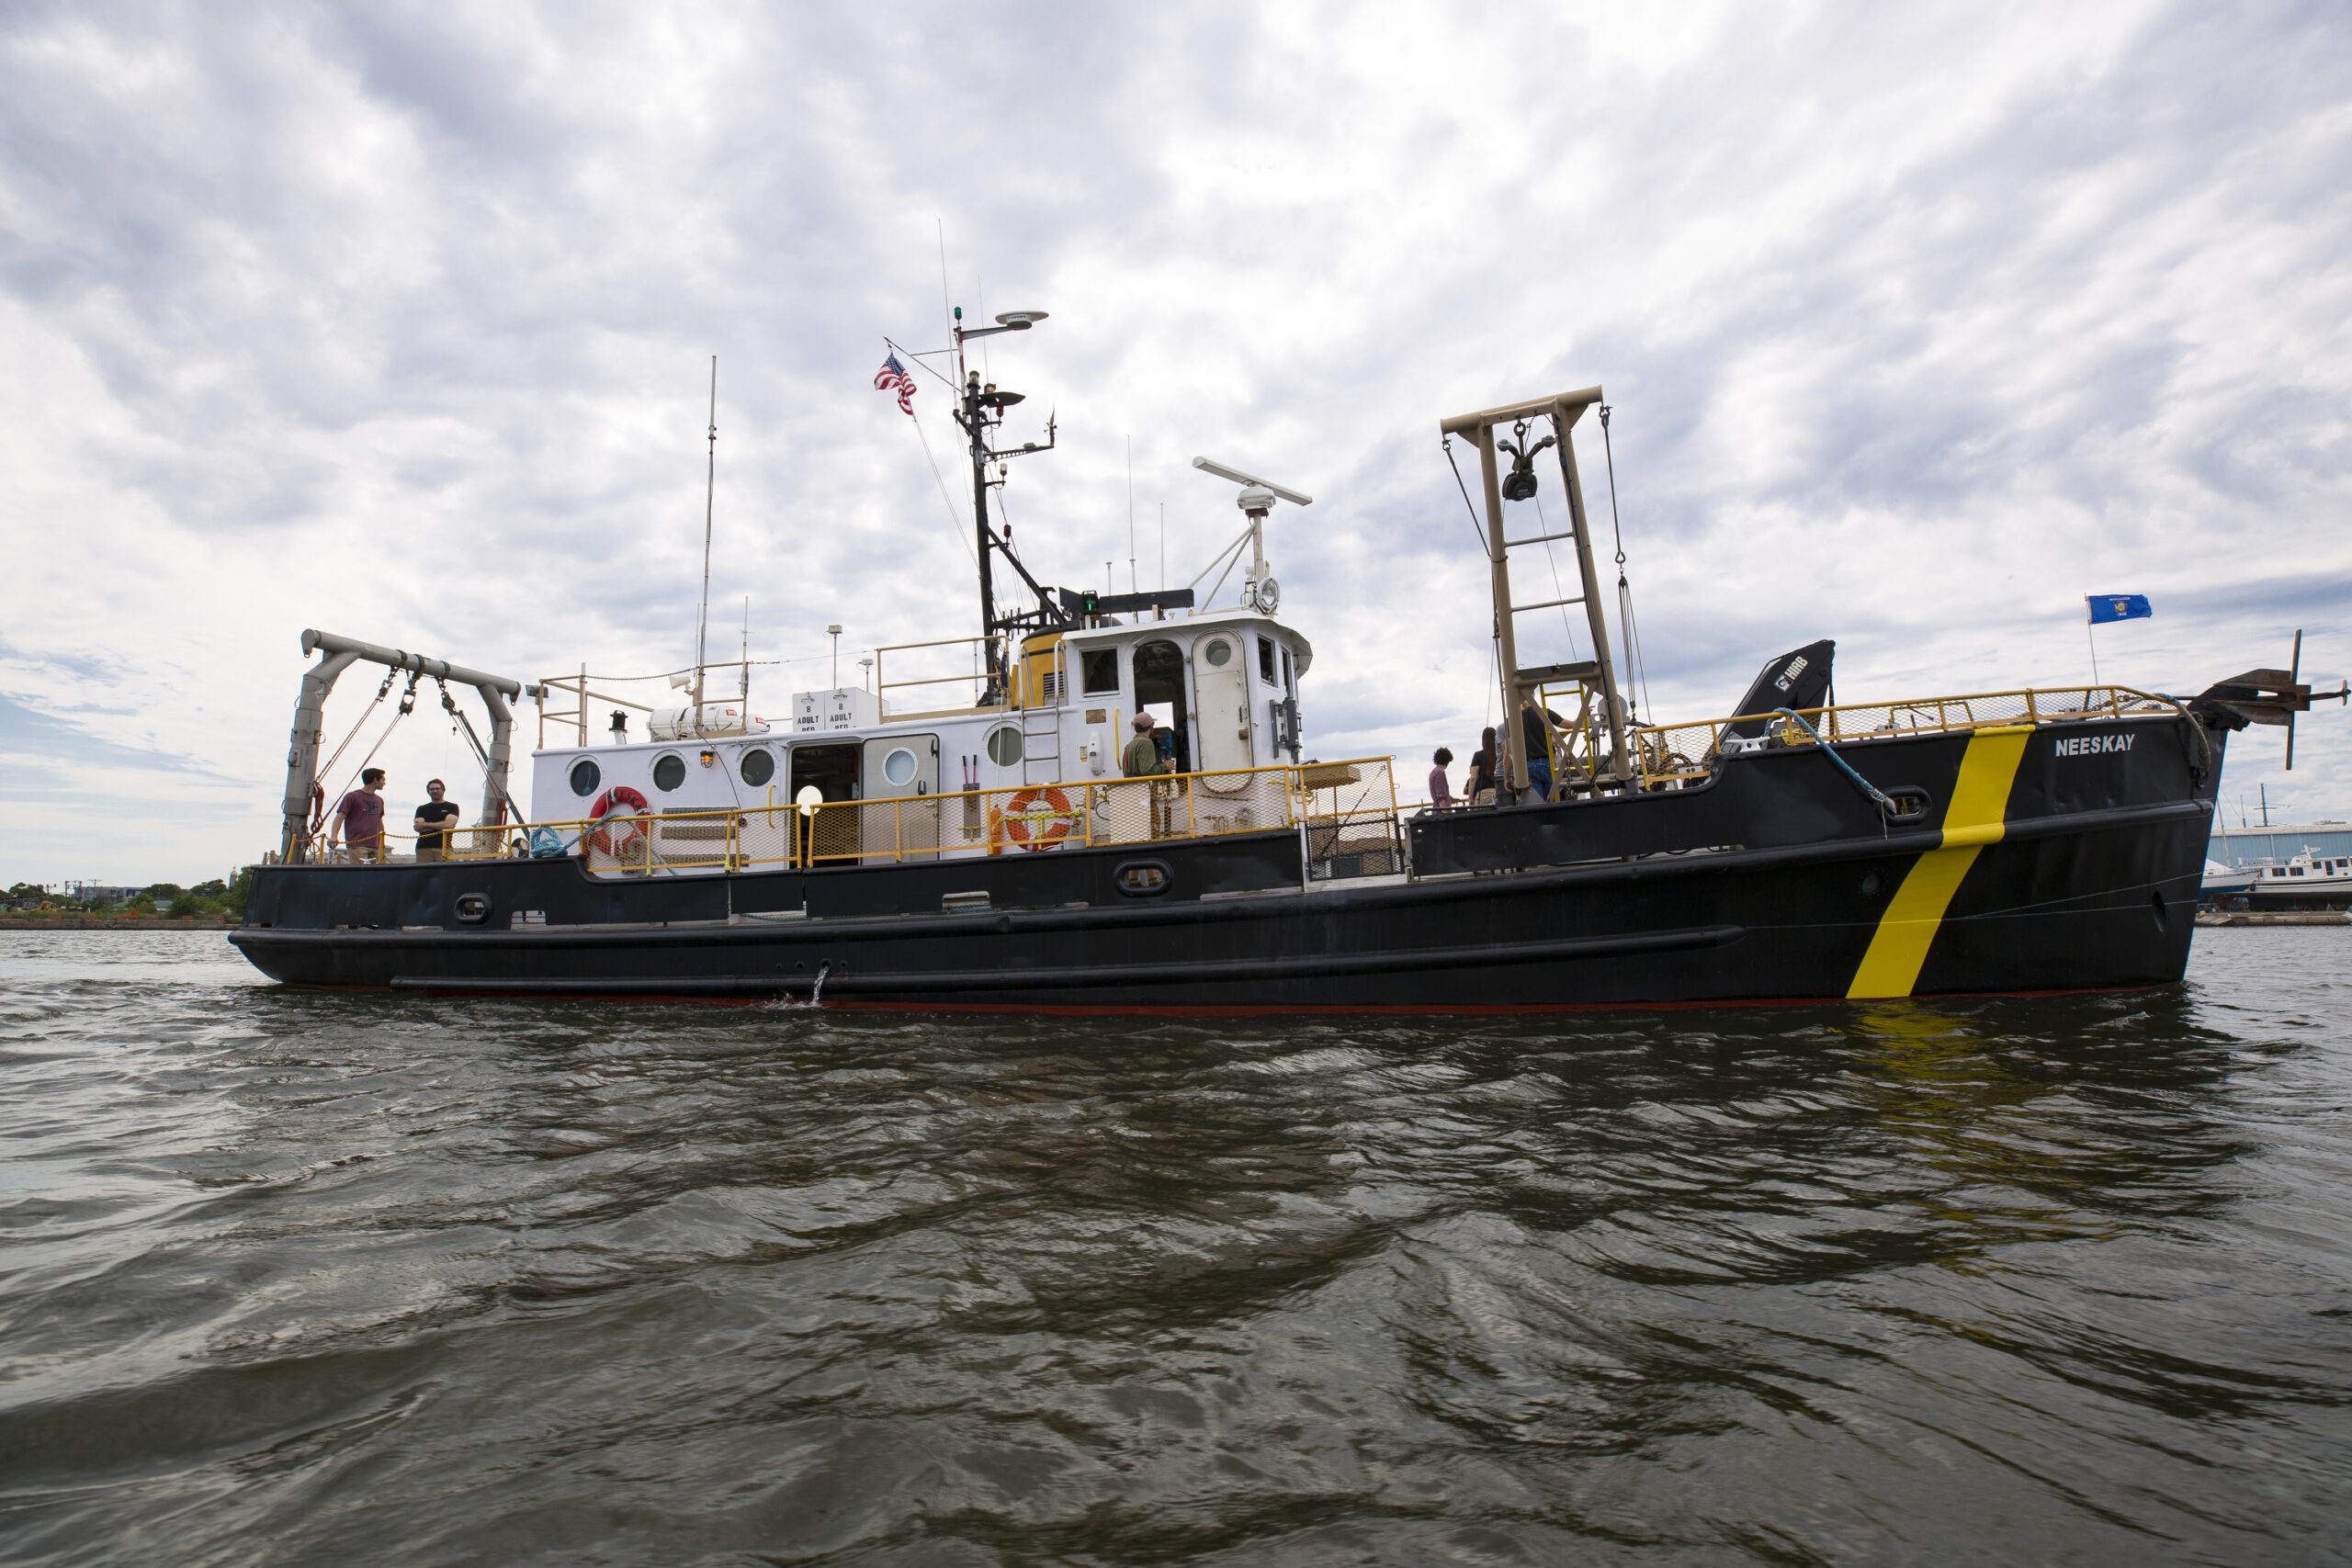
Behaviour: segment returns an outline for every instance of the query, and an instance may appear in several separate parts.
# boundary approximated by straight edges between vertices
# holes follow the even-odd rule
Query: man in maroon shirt
[[[328,847],[334,848],[338,834],[349,841],[353,862],[382,861],[384,853],[384,803],[381,792],[387,776],[382,769],[371,768],[363,771],[360,788],[348,793],[338,805],[329,829]]]

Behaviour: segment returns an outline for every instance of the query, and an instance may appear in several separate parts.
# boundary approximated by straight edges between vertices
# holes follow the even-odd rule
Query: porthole
[[[986,751],[992,762],[1001,767],[1011,767],[1021,763],[1023,756],[1023,733],[1017,727],[1003,724],[991,730],[986,740]]]
[[[594,761],[583,758],[575,762],[570,772],[569,784],[575,795],[584,798],[595,793],[601,782],[601,770]]]
[[[1114,883],[1118,893],[1130,897],[1150,897],[1166,891],[1170,885],[1172,874],[1167,863],[1153,860],[1121,863],[1114,873]]]
[[[683,758],[675,754],[665,754],[655,761],[652,769],[652,781],[657,788],[664,793],[676,791],[683,784],[685,775],[685,764]]]
[[[1222,668],[1233,659],[1233,649],[1231,643],[1224,637],[1217,637],[1208,640],[1203,655],[1211,666]]]
[[[739,764],[740,776],[746,784],[755,787],[766,785],[775,776],[775,765],[773,754],[764,749],[755,748],[744,751]]]
[[[903,786],[913,781],[917,765],[914,754],[910,750],[900,748],[890,751],[886,758],[883,766],[883,773],[887,781],[893,785]]]

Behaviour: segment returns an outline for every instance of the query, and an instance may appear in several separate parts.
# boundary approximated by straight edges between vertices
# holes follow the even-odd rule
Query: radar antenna
[[[1242,486],[1236,503],[1250,520],[1244,533],[1251,547],[1251,562],[1242,592],[1242,603],[1266,615],[1274,614],[1280,603],[1280,585],[1270,571],[1263,551],[1263,523],[1277,499],[1303,507],[1312,504],[1312,497],[1204,457],[1195,457],[1193,467]]]

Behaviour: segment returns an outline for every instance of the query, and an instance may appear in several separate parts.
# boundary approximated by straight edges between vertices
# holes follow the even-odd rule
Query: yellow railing
[[[1046,852],[1064,845],[1104,847],[1394,818],[1396,799],[1388,759],[1364,759],[1328,763],[1081,782],[876,800],[636,815],[533,824],[452,829],[443,860],[463,862],[531,855],[580,855],[594,875],[637,875],[936,859],[943,854]],[[309,845],[314,863],[348,861],[348,852],[328,852],[322,839]]]
[[[302,860],[309,863],[367,863],[370,862],[431,860],[455,861],[503,858],[512,853],[514,836],[526,830],[515,824],[501,826],[453,827],[445,830],[446,841],[437,856],[427,851],[420,852],[421,835],[387,831],[381,835],[381,842],[364,856],[349,843],[330,843],[324,828],[302,840]],[[275,851],[265,853],[262,864],[279,864],[282,859]]]
[[[1798,711],[1824,740],[1836,744],[2028,723],[2110,718],[2178,712],[2172,700],[2119,686],[2090,686],[2018,690],[1871,705],[1849,705]],[[1813,744],[1804,729],[1767,714],[1709,720],[1691,724],[1639,728],[1627,734],[1640,785],[1652,787],[1707,777],[1724,749],[1725,731],[1733,725],[1749,724],[1758,734],[1736,739],[1758,740],[1774,747]]]

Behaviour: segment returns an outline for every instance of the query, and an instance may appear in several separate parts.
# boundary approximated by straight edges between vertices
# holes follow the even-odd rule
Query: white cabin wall
[[[940,744],[940,792],[952,795],[964,788],[963,759],[976,758],[978,788],[1018,789],[1027,782],[1021,760],[1001,764],[989,751],[989,736],[1001,727],[1022,734],[1022,715],[1010,710],[984,715],[956,714],[804,735],[779,731],[686,742],[651,741],[549,748],[532,753],[529,810],[533,821],[581,820],[605,789],[623,784],[640,791],[656,812],[767,806],[768,788],[744,785],[739,777],[741,752],[763,745],[776,759],[773,785],[780,801],[788,788],[791,750],[797,745],[839,744],[894,735],[936,735]],[[1195,643],[1206,633],[1218,629],[1241,638],[1251,712],[1252,761],[1261,767],[1290,761],[1279,749],[1270,704],[1295,692],[1282,685],[1283,653],[1289,651],[1295,681],[1302,681],[1312,652],[1296,632],[1267,617],[1227,612],[1197,618],[1182,617],[1077,632],[1066,638],[1068,685],[1060,699],[1058,741],[1051,772],[1066,784],[1117,775],[1135,712],[1133,649],[1139,642],[1164,639],[1177,644],[1189,671]],[[1105,649],[1116,650],[1117,689],[1091,694],[1083,690],[1082,652]],[[656,789],[651,772],[659,758],[674,752],[686,763],[686,779],[674,793]],[[567,783],[572,764],[584,757],[599,763],[598,786],[586,796],[574,796]],[[1258,663],[1257,639],[1263,635],[1276,640],[1274,680],[1268,683]],[[1197,738],[1200,724],[1194,686],[1187,719]],[[707,746],[718,754],[712,768],[701,767],[697,754]]]

